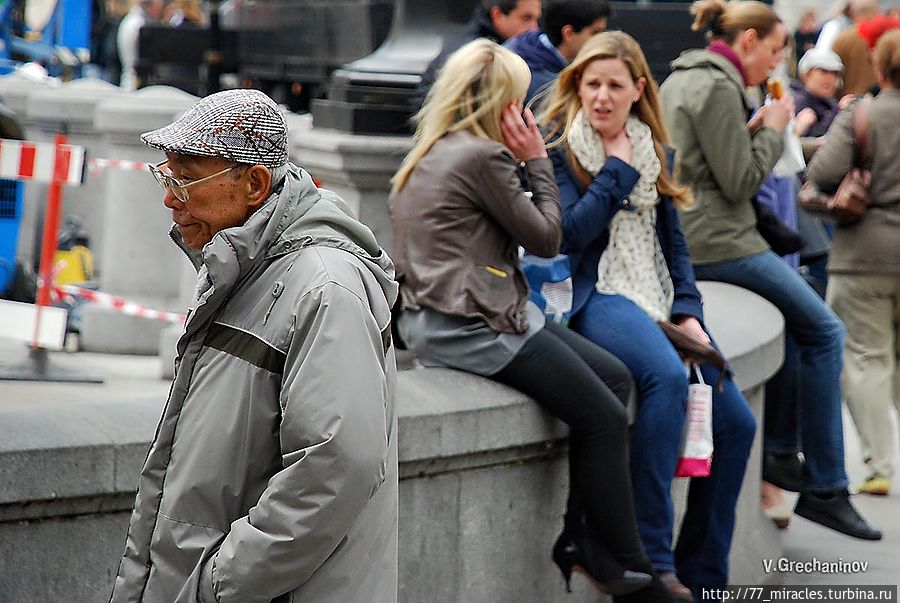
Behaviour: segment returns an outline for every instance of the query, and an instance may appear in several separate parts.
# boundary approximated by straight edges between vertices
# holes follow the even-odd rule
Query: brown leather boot
[[[669,592],[676,601],[686,603],[693,603],[693,593],[677,579],[675,572],[660,572],[659,577],[660,581],[665,585]]]

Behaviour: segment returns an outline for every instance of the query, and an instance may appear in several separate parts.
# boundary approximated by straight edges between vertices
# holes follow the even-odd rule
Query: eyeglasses
[[[167,159],[155,165],[149,166],[149,170],[162,190],[167,191],[172,191],[173,195],[181,202],[186,203],[190,197],[187,188],[224,174],[236,168],[238,166],[231,166],[209,176],[188,183],[184,183],[170,174],[159,169],[167,164],[169,160]]]

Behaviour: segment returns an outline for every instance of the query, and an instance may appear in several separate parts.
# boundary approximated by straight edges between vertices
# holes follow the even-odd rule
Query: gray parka
[[[396,601],[398,488],[396,419],[394,411],[395,359],[389,333],[390,309],[397,295],[392,263],[367,227],[357,222],[336,194],[316,188],[306,173],[292,165],[283,186],[243,226],[222,230],[198,253],[185,248],[175,230],[173,236],[199,269],[197,296],[177,347],[176,376],[140,478],[139,488],[111,601],[115,603],[244,603],[281,602],[390,603]]]

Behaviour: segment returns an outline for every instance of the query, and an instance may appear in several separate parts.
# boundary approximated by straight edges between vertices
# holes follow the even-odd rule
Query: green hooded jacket
[[[689,50],[672,63],[673,71],[660,88],[665,121],[673,144],[678,151],[678,175],[681,182],[692,187],[695,199],[691,207],[681,212],[681,221],[694,264],[706,264],[736,259],[760,253],[770,248],[756,229],[756,217],[751,200],[783,152],[783,136],[764,126],[752,135],[746,126],[751,107],[744,93],[742,76],[734,65],[721,55],[705,50]]]

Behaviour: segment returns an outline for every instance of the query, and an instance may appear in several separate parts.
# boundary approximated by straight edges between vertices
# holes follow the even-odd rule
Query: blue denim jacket
[[[630,210],[626,200],[639,178],[639,173],[630,165],[615,157],[609,158],[586,190],[572,171],[563,146],[549,150],[560,192],[563,215],[563,239],[562,252],[569,256],[572,272],[574,295],[572,316],[576,315],[585,305],[596,284],[599,260],[609,241],[609,224],[616,212]],[[693,316],[703,323],[702,297],[695,284],[695,277],[687,244],[681,228],[677,211],[670,197],[663,197],[657,208],[657,234],[674,285],[673,317]],[[671,166],[674,158],[670,151],[668,159]]]

